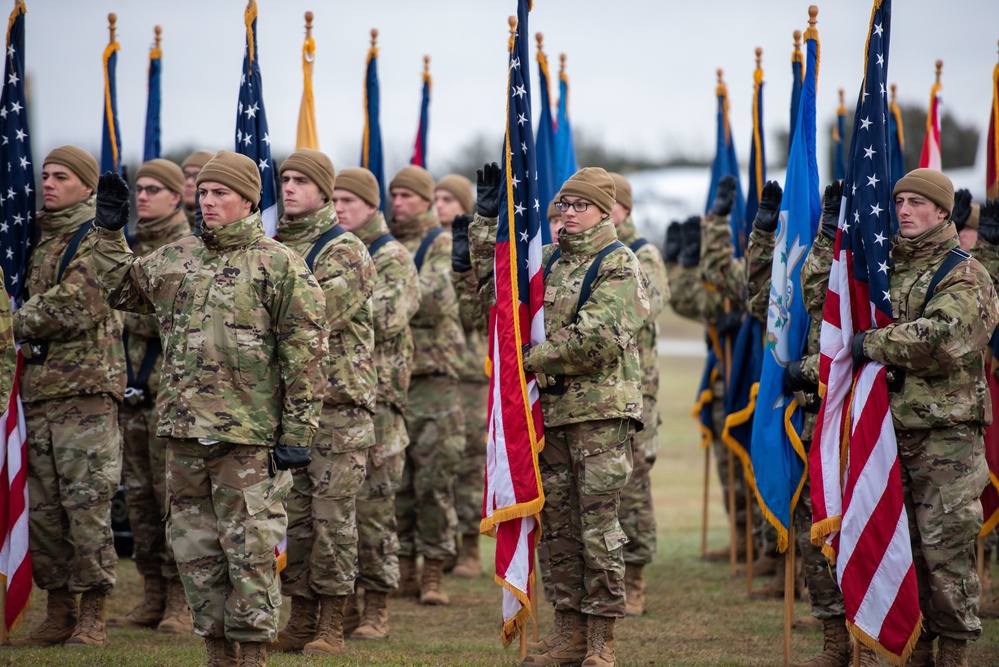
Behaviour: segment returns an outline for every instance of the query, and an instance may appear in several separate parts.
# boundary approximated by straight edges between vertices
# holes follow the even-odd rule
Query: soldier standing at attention
[[[288,566],[281,572],[282,594],[292,596],[292,615],[276,646],[283,651],[301,651],[310,655],[339,655],[344,647],[343,611],[346,597],[353,593],[358,570],[358,541],[355,500],[364,480],[368,450],[374,443],[373,417],[377,377],[373,358],[374,334],[371,297],[376,283],[376,268],[363,242],[338,224],[333,202],[335,169],[329,157],[317,150],[302,148],[291,154],[280,166],[284,213],[277,226],[279,240],[304,257],[325,295],[326,313],[330,331],[330,367],[318,432],[313,442],[311,464],[293,472],[294,484],[288,498]]]
[[[193,230],[195,223],[195,211],[197,199],[197,188],[196,181],[201,169],[215,155],[211,152],[206,150],[198,150],[188,156],[181,165],[184,176],[183,209]]]
[[[168,530],[197,633],[205,638],[209,665],[234,665],[238,654],[241,667],[263,667],[267,644],[275,640],[281,595],[277,577],[275,548],[286,534],[287,518],[284,501],[293,480],[286,470],[308,465],[325,386],[329,336],[322,290],[299,255],[265,235],[259,211],[260,173],[251,158],[221,150],[202,170],[197,180],[205,228],[201,237],[188,236],[139,259],[128,250],[121,232],[127,218],[128,187],[120,178],[105,173],[99,193],[98,230],[89,237],[105,298],[114,308],[156,314],[165,350],[158,403],[163,407],[156,432],[167,439]]]
[[[357,511],[359,574],[356,588],[363,591],[364,613],[355,610],[353,622],[345,622],[345,632],[355,639],[383,640],[389,635],[387,597],[399,584],[399,543],[396,531],[395,495],[400,485],[409,437],[404,420],[413,354],[413,339],[409,322],[420,305],[420,282],[411,254],[389,232],[383,215],[379,209],[380,197],[377,179],[368,169],[347,167],[338,175],[333,193],[333,201],[340,224],[364,242],[376,266],[377,274],[372,300],[375,343],[374,357],[378,379],[374,419],[375,443],[368,451],[365,480],[358,495]],[[356,606],[357,595],[349,599]]]
[[[419,309],[411,321],[415,349],[406,420],[409,437],[402,483],[396,497],[396,509],[398,523],[400,576],[399,595],[406,596],[419,593],[420,603],[430,605],[450,604],[442,580],[444,563],[456,555],[455,540],[456,516],[453,492],[454,472],[465,446],[464,423],[458,387],[458,362],[466,348],[451,276],[451,233],[443,229],[433,207],[434,181],[425,169],[411,165],[402,169],[390,182],[393,216],[388,228],[412,255],[419,275],[421,298]],[[416,558],[419,553],[424,557],[422,581],[416,586]]]
[[[19,385],[27,431],[29,510],[29,543],[35,585],[48,592],[46,616],[41,625],[14,645],[46,646],[56,644],[102,646],[105,640],[105,597],[115,589],[117,560],[111,528],[111,501],[121,478],[122,441],[118,425],[118,408],[125,389],[122,317],[107,306],[96,283],[95,262],[89,247],[82,242],[94,219],[99,166],[94,158],[76,146],[62,146],[46,156],[42,170],[44,205],[36,220],[41,233],[29,259],[24,303],[13,315],[13,333],[26,357]],[[79,611],[75,595],[82,592]]]

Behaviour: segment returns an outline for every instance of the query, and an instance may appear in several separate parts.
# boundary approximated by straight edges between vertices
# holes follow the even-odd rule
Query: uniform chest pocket
[[[230,321],[235,343],[238,376],[246,383],[258,383],[266,379],[274,362],[274,354],[276,343],[269,313],[251,284],[247,281],[240,282],[238,277],[234,280]]]

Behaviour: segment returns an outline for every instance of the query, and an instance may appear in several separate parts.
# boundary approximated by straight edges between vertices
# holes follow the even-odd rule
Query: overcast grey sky
[[[571,85],[570,114],[574,127],[614,149],[658,158],[678,153],[707,155],[713,151],[716,68],[723,67],[730,94],[731,120],[740,160],[748,159],[755,46],[762,46],[765,75],[765,127],[768,138],[788,125],[792,31],[806,28],[808,2],[800,0],[535,0],[529,30],[545,34],[545,49],[556,71],[559,52],[566,52]],[[259,0],[258,40],[266,109],[275,153],[293,150],[302,85],[301,58],[305,10],[314,11],[316,109],[321,147],[339,168],[358,164],[363,124],[363,80],[370,28],[379,29],[382,133],[389,173],[409,160],[418,120],[423,55],[429,53],[434,84],[430,111],[429,166],[435,174],[477,135],[502,135],[505,106],[507,16],[516,12],[516,0]],[[103,96],[101,56],[108,39],[107,12],[118,14],[118,108],[125,162],[136,166],[141,158],[146,102],[146,72],[154,25],[163,25],[163,150],[233,148],[236,103],[245,36],[242,0],[27,0],[27,68],[32,86],[32,136],[36,161],[55,146],[72,142],[99,154]],[[999,34],[999,0],[894,0],[889,78],[898,84],[900,101],[927,104],[936,60],[943,59],[944,107],[986,133]],[[839,0],[818,4],[821,48],[818,100],[820,129],[834,116],[839,88],[845,88],[848,108],[856,104],[872,0]],[[922,128],[907,128],[909,142],[922,141]],[[537,87],[537,64],[532,62],[532,82]],[[828,139],[820,135],[820,152]]]

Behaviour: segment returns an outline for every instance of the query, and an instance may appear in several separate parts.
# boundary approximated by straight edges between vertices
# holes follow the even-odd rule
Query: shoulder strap
[[[383,246],[392,241],[396,240],[394,236],[390,233],[385,233],[374,240],[368,248],[369,254],[373,257]]]
[[[158,337],[148,339],[147,344],[146,351],[136,375],[132,367],[128,353],[129,339],[128,330],[123,330],[123,342],[125,350],[125,357],[127,380],[128,386],[142,386],[147,385],[154,366],[162,351],[161,341]]]
[[[619,248],[627,247],[620,241],[615,241],[604,248],[597,254],[588,269],[583,281],[577,303],[576,314],[577,320],[580,311],[590,297],[592,283],[596,279],[601,264],[604,258],[613,251]]]
[[[922,317],[926,307],[933,296],[936,288],[943,278],[960,263],[972,257],[970,254],[959,247],[951,248],[951,250],[936,271],[928,287],[924,301],[919,313],[919,317]]]
[[[70,263],[78,250],[83,239],[92,227],[95,219],[90,219],[82,225],[75,233],[69,243],[62,257],[56,279],[56,283],[60,283],[64,273]]]
[[[631,243],[629,246],[633,253],[637,253],[639,249],[648,244],[648,240],[643,237],[640,237]]]
[[[547,281],[548,276],[553,268],[555,262],[560,258],[561,254],[561,248],[557,246],[550,257],[545,267],[543,275],[543,282]]]
[[[418,272],[422,269],[422,265],[430,246],[439,235],[444,232],[444,228],[438,227],[430,231],[423,239],[414,258],[414,262]]]
[[[319,254],[332,240],[346,232],[346,229],[337,224],[328,230],[315,242],[306,258],[306,262],[311,272],[314,271],[314,263]]]

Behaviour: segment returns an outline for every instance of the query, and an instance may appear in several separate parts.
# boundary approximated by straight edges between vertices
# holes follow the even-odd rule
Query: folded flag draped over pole
[[[101,171],[120,172],[120,162],[121,150],[120,133],[117,114],[116,76],[117,55],[121,45],[116,41],[116,14],[112,13],[108,15],[110,36],[110,40],[103,53],[104,89],[104,108],[101,161]]]
[[[810,26],[805,32],[806,66],[795,131],[790,153],[773,255],[765,348],[753,427],[752,467],[755,478],[757,499],[765,518],[775,527],[778,537],[778,549],[783,552],[788,548],[793,513],[805,481],[806,454],[800,436],[803,415],[795,400],[784,393],[783,374],[788,362],[801,358],[808,332],[809,320],[802,294],[800,271],[812,243],[821,213],[816,146],[816,100],[819,54],[819,42],[814,13],[810,10]]]
[[[162,27],[157,25],[154,29],[155,36],[154,45],[149,52],[148,85],[148,92],[143,157],[143,162],[161,157],[161,125],[160,121],[162,57],[161,42]]]
[[[846,170],[846,155],[845,132],[847,111],[844,100],[844,91],[842,88],[838,90],[839,96],[839,105],[837,109],[837,118],[833,130],[834,154],[834,180],[841,180],[845,178]]]
[[[942,60],[936,60],[936,79],[931,92],[926,124],[926,131],[920,157],[919,167],[942,170],[942,165],[940,145],[940,124],[939,109],[941,84],[940,79],[942,67]]]
[[[804,73],[804,57],[800,49],[802,34],[800,30],[795,30],[793,34],[794,40],[794,49],[792,53],[792,87],[788,144],[788,151],[790,151],[796,129],[796,125],[798,117],[798,110],[802,88]]]
[[[993,69],[993,98],[990,115],[987,143],[986,186],[987,198],[992,199],[999,198],[999,63]]]
[[[559,84],[560,96],[558,104],[557,121],[555,127],[556,190],[578,170],[575,147],[568,109],[569,99],[569,85],[568,76],[565,70],[566,54],[562,53],[560,57],[560,64]]]
[[[313,72],[315,56],[315,44],[312,33],[314,15],[311,11],[307,11],[304,16],[306,23],[305,27],[306,31],[302,51],[303,89],[297,129],[296,148],[306,148],[319,150],[319,143],[316,122],[313,83]]]
[[[489,345],[490,388],[488,405],[486,477],[481,531],[496,536],[495,581],[503,587],[502,616],[502,640],[505,647],[523,630],[527,619],[533,614],[531,601],[534,579],[534,550],[540,531],[538,515],[545,501],[537,461],[543,445],[543,425],[538,384],[533,374],[524,375],[520,350],[525,343],[538,344],[545,339],[541,261],[541,212],[538,196],[531,109],[528,25],[529,0],[518,0],[518,19],[510,18],[511,30],[507,94],[507,122],[502,167],[504,188],[500,200],[494,264],[496,304],[491,310]]]
[[[267,121],[263,97],[261,70],[259,66],[256,25],[258,12],[255,0],[250,0],[244,15],[246,42],[237,110],[235,151],[247,156],[257,163],[262,185],[259,207],[262,216],[265,233],[269,236],[275,236],[277,225],[277,188],[273,167]]]
[[[763,98],[764,74],[761,66],[762,48],[756,47],[756,68],[754,72],[754,81],[752,111],[753,129],[750,154],[748,191],[745,212],[745,220],[754,221],[761,195],[763,186],[766,181],[766,162],[763,121]]]
[[[378,183],[382,211],[386,209],[384,166],[379,116],[379,100],[380,94],[377,67],[378,50],[376,45],[378,33],[377,29],[371,29],[371,45],[367,55],[365,80],[364,107],[365,121],[361,155],[361,167],[365,168],[372,172]]]
[[[424,69],[422,75],[422,81],[421,106],[419,122],[413,152],[410,163],[427,169],[427,159],[430,97],[432,82],[429,70],[430,55],[424,55]]]
[[[5,288],[15,307],[20,302],[27,266],[28,251],[34,231],[35,186],[24,85],[25,69],[25,3],[19,1],[9,17],[6,41],[6,70],[0,95],[0,166],[0,190],[8,194],[0,208],[0,260],[5,280]],[[27,473],[27,453],[26,430],[18,387],[23,358],[19,350],[9,403],[0,407],[0,499],[0,582],[5,587],[4,626],[8,632],[17,626],[27,608],[32,585],[32,567],[28,544]]]
[[[818,418],[809,461],[813,516],[812,539],[836,565],[836,577],[843,593],[848,627],[853,637],[897,665],[905,662],[919,637],[921,618],[896,441],[889,407],[885,367],[873,361],[855,370],[850,353],[854,333],[892,323],[888,269],[893,205],[889,180],[888,92],[887,79],[891,15],[890,0],[875,0],[867,42],[864,79],[856,110],[852,138],[820,340],[820,393],[824,398]]]
[[[890,88],[891,92],[889,111],[889,117],[890,161],[889,166],[890,184],[893,191],[895,183],[905,175],[905,162],[904,158],[905,142],[901,111],[896,101],[896,84],[891,84]]]
[[[555,131],[551,110],[548,60],[543,50],[543,36],[540,32],[536,34],[540,97],[540,111],[536,143],[536,156],[538,172],[538,180],[539,200],[542,208],[546,210],[563,183],[556,183],[557,175],[555,149]],[[542,239],[544,244],[552,242],[550,231],[547,224],[542,224]]]

